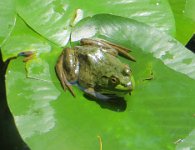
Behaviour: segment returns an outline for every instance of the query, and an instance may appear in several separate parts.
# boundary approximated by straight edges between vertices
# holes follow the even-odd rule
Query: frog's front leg
[[[71,81],[75,81],[77,77],[75,72],[78,70],[76,70],[78,66],[77,64],[78,62],[76,59],[74,55],[74,50],[70,49],[71,48],[66,48],[66,50],[65,48],[59,57],[57,63],[55,67],[57,75],[65,91],[67,88],[71,93],[74,97],[75,95],[75,93],[74,93],[70,83]]]
[[[111,99],[109,98],[111,97],[107,96],[95,91],[94,88],[86,88],[88,89],[83,89],[84,93],[89,96],[96,99],[107,100]]]
[[[91,45],[99,47],[101,47],[106,50],[107,50],[108,53],[110,53],[115,56],[119,53],[121,55],[125,57],[130,60],[135,61],[136,61],[134,57],[128,53],[131,52],[129,51],[131,50],[126,48],[115,44],[101,39],[97,39],[83,38],[85,39],[81,39],[80,44],[83,45]],[[116,50],[117,52],[117,53],[113,51]]]

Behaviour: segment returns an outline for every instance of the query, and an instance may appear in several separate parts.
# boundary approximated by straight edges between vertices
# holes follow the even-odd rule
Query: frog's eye
[[[120,83],[118,82],[120,82],[118,78],[114,76],[111,76],[110,81],[111,83],[115,85],[118,84]]]
[[[116,83],[117,81],[117,79],[113,77],[111,79],[112,83]]]

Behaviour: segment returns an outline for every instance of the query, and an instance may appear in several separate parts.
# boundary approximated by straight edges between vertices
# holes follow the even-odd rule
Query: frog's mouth
[[[124,96],[126,94],[131,93],[132,89],[133,91],[132,87],[129,86],[129,87],[121,85],[117,85],[117,86],[111,89],[100,89],[102,90],[98,92],[104,95],[107,95],[111,97],[118,97],[116,96],[120,97]]]
[[[133,83],[128,83],[128,84],[124,86],[125,85],[118,85],[115,87],[116,91],[122,91],[127,92],[125,91],[129,92],[127,91],[131,92],[133,89],[134,88],[130,85]]]
[[[119,84],[114,87],[110,88],[109,87],[107,88],[101,88],[101,92],[100,90],[99,92],[104,95],[108,95],[110,97],[122,97],[127,94],[129,93],[130,95],[135,86],[135,82],[133,77],[131,77],[131,81],[127,83],[123,84]]]
[[[114,86],[103,86],[97,85],[94,87],[93,88],[94,90],[92,92],[88,91],[86,92],[83,87],[82,89],[81,87],[81,89],[90,95],[93,95],[93,97],[100,99],[106,100],[119,97],[123,97],[127,94],[130,94],[131,96],[131,93],[133,90],[135,86],[134,78],[132,76],[130,81],[129,79],[129,82],[124,83],[120,83]]]

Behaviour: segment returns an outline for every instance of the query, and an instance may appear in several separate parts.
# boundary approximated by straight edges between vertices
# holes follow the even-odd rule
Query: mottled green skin
[[[132,75],[130,70],[128,66],[120,61],[118,58],[108,53],[106,49],[105,50],[101,48],[92,46],[80,46],[75,48],[75,51],[78,58],[79,65],[78,82],[80,86],[86,89],[89,88],[93,88],[95,92],[98,92],[102,94],[106,94],[118,96],[121,96],[128,93],[132,91],[133,87]],[[117,83],[116,84],[112,83],[112,77],[116,78],[117,79]],[[128,86],[126,85],[129,84]]]

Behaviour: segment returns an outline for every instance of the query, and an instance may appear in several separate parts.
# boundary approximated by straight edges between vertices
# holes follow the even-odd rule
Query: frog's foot
[[[66,89],[68,89],[74,97],[76,96],[71,86],[66,77],[63,67],[63,55],[65,54],[62,53],[59,58],[55,68],[56,70],[56,72],[61,83],[65,92]]]
[[[107,96],[97,92],[92,88],[88,88],[86,89],[82,89],[85,93],[86,94],[89,96],[90,96],[96,99],[104,100],[108,100],[111,98]]]
[[[106,45],[109,45],[112,49],[116,49],[119,54],[128,59],[132,61],[136,61],[136,60],[133,56],[128,53],[132,51],[129,49],[115,44],[101,39],[100,41]]]
[[[80,43],[82,44],[80,45],[91,45],[101,47],[108,50],[107,51],[107,52],[113,54],[113,49],[116,50],[119,54],[128,59],[132,61],[136,61],[134,57],[128,53],[132,50],[129,49],[115,44],[101,39],[97,39],[83,38],[85,39],[81,39]],[[114,55],[116,56],[115,53]]]

